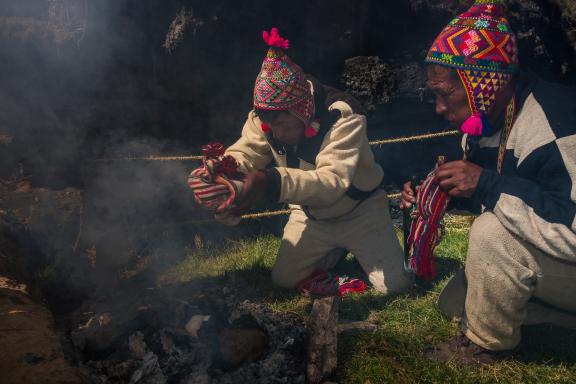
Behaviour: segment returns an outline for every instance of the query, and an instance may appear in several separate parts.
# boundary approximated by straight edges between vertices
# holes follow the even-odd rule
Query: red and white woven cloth
[[[230,156],[224,156],[224,148],[221,143],[211,143],[203,147],[204,158],[202,167],[193,170],[188,178],[188,185],[192,189],[194,196],[196,202],[207,209],[216,213],[223,213],[234,205],[238,198],[242,190],[243,182],[243,174],[238,171],[238,165],[234,158]]]

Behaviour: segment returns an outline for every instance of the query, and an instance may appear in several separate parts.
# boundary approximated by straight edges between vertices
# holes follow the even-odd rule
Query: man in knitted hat
[[[279,286],[297,289],[317,295],[342,293],[359,287],[356,281],[351,284],[326,272],[348,251],[353,253],[375,288],[384,293],[401,291],[411,285],[411,276],[405,271],[402,252],[394,232],[389,213],[386,194],[380,187],[384,172],[375,161],[366,136],[366,120],[357,102],[348,95],[323,85],[303,72],[283,51],[288,48],[288,41],[282,38],[275,27],[270,33],[264,32],[264,40],[270,46],[255,84],[254,95],[254,108],[249,114],[240,139],[225,152],[237,160],[246,174],[238,206],[234,213],[239,214],[253,207],[258,202],[266,199],[290,204],[291,212],[272,273],[272,279]],[[274,167],[266,167],[271,163],[276,163]]]
[[[411,285],[412,277],[405,269],[402,251],[392,225],[385,191],[380,187],[383,177],[383,170],[375,161],[367,139],[366,120],[358,104],[351,96],[321,84],[303,72],[283,51],[288,48],[288,41],[282,38],[275,27],[270,33],[264,32],[264,40],[270,46],[255,84],[254,95],[254,108],[249,113],[240,139],[226,150],[226,155],[232,156],[239,164],[239,170],[246,174],[236,207],[231,213],[237,216],[251,209],[259,202],[266,200],[290,204],[291,212],[272,273],[272,281],[281,287],[294,288],[315,295],[329,295],[364,290],[365,284],[358,280],[347,280],[327,272],[348,250],[356,257],[375,289],[384,293],[401,291]]]
[[[493,363],[507,356],[520,342],[522,324],[560,320],[551,314],[565,313],[563,325],[575,325],[574,318],[566,314],[576,312],[576,117],[574,113],[575,90],[535,79],[519,73],[515,38],[504,15],[504,6],[495,0],[481,0],[448,24],[434,42],[427,56],[427,86],[436,96],[436,111],[464,133],[463,142],[467,160],[450,162],[439,167],[435,177],[441,188],[450,195],[457,206],[481,213],[471,227],[464,279],[461,275],[459,283],[448,284],[447,290],[462,287],[462,311],[453,310],[451,314],[462,316],[462,335],[427,352],[431,358],[442,361],[454,359],[468,364]],[[404,188],[402,206],[407,207],[415,202],[412,187],[407,183]],[[444,299],[454,310],[458,293],[443,292]]]

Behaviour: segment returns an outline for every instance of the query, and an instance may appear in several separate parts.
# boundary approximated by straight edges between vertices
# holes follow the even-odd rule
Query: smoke
[[[23,177],[31,182],[32,188],[21,189],[18,193],[33,205],[28,207],[41,214],[21,215],[29,224],[29,231],[48,259],[40,263],[53,265],[57,268],[55,279],[65,279],[74,289],[112,293],[116,285],[134,269],[161,269],[182,259],[198,238],[223,244],[225,238],[234,238],[261,231],[259,223],[247,223],[235,229],[201,221],[211,218],[195,205],[186,183],[187,175],[198,163],[129,161],[96,161],[100,158],[117,158],[169,153],[198,154],[200,145],[210,139],[209,111],[203,110],[211,101],[170,87],[187,77],[184,65],[176,76],[171,76],[171,61],[182,59],[168,57],[161,44],[176,12],[176,5],[169,2],[142,5],[135,1],[40,0],[19,2],[3,1],[0,5],[0,133],[3,138],[0,169],[2,178]],[[193,79],[209,75],[192,71]],[[66,187],[77,187],[82,193],[73,192]],[[146,283],[154,284],[152,274]],[[203,25],[197,20],[194,29]],[[199,88],[193,83],[185,86]],[[73,207],[66,212],[65,205]]]
[[[72,274],[80,283],[89,274],[104,287],[124,265],[144,260],[164,260],[166,264],[182,257],[185,248],[193,245],[195,236],[220,239],[261,231],[261,223],[247,223],[239,228],[228,229],[210,224],[189,225],[177,223],[206,217],[193,204],[184,179],[195,163],[122,161],[100,162],[95,159],[158,154],[198,154],[201,145],[215,138],[229,144],[238,136],[251,103],[251,89],[266,48],[260,40],[261,30],[276,26],[291,40],[290,56],[306,70],[327,84],[338,86],[345,60],[357,56],[377,56],[402,79],[415,79],[397,83],[398,92],[411,93],[411,85],[421,82],[417,74],[423,55],[430,42],[453,15],[441,7],[424,8],[436,1],[383,2],[374,0],[315,2],[296,0],[289,5],[252,0],[237,2],[219,0],[0,0],[0,146],[0,178],[26,177],[33,187],[61,191],[70,186],[82,190],[81,213],[67,246],[56,247],[62,258],[81,265]],[[439,123],[419,101],[394,98],[377,107],[369,122],[372,138],[406,135],[439,128]],[[445,144],[437,142],[432,146],[381,148],[375,154],[397,185],[413,171],[425,170]],[[530,14],[525,23],[533,26],[552,55],[570,63],[574,55],[559,26],[552,26],[553,19]],[[575,74],[569,65],[560,73],[560,62],[534,56],[534,68],[572,82]],[[167,40],[182,9],[193,20]],[[35,227],[40,238],[57,237],[57,231],[44,225]],[[524,57],[532,55],[529,35],[524,40]],[[176,41],[169,54],[163,45]],[[408,158],[406,152],[419,154]]]

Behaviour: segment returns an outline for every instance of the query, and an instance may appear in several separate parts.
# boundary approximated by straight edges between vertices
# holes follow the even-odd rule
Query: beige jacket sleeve
[[[280,176],[281,183],[280,188],[280,202],[318,207],[330,206],[340,199],[350,186],[355,175],[359,161],[361,148],[367,146],[366,123],[365,115],[351,114],[339,119],[325,136],[321,149],[316,158],[316,169],[307,171],[297,169],[280,167],[276,168]]]
[[[242,172],[246,172],[264,169],[273,159],[270,146],[263,133],[260,126],[260,121],[252,110],[248,115],[247,120],[244,125],[240,139],[238,140],[226,150],[226,154],[234,157],[239,163]]]

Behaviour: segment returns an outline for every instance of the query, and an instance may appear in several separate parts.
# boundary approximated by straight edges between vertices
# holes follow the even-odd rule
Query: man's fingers
[[[458,172],[458,171],[459,170],[450,168],[451,169],[438,169],[435,174],[436,182],[440,182],[443,180],[448,179],[454,176],[454,174]]]
[[[462,160],[456,160],[458,161],[453,161],[445,163],[441,165],[436,169],[440,170],[448,170],[453,169],[462,168],[465,166],[466,162]]]
[[[231,211],[234,215],[239,216],[244,213],[251,208],[253,204],[252,199],[244,195],[243,197],[242,194],[239,202],[237,206],[232,209],[231,210]]]
[[[410,202],[412,203],[416,201],[416,199],[413,194],[409,194],[408,192],[404,191],[401,194],[401,198],[403,201]]]
[[[410,208],[412,207],[412,203],[411,203],[407,201],[402,201],[400,204],[400,209],[405,209]]]
[[[450,197],[461,197],[463,196],[463,192],[460,188],[456,187],[454,187],[447,192]]]
[[[440,187],[443,191],[448,192],[453,188],[457,186],[458,184],[457,180],[455,180],[452,176],[451,178],[445,179],[441,181],[438,183]]]
[[[243,203],[233,208],[230,212],[235,216],[240,216],[243,214],[248,211],[248,210],[251,206],[248,204]]]
[[[406,182],[403,186],[403,193],[409,195],[413,195],[414,193],[413,189],[411,185],[411,182]]]

